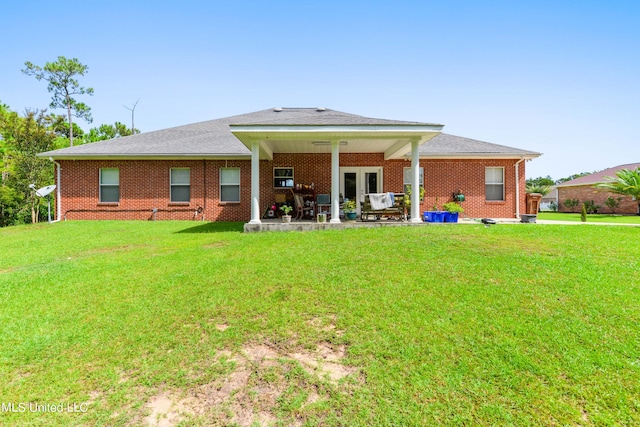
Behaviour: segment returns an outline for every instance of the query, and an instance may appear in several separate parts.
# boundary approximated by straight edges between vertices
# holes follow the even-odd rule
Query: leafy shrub
[[[578,199],[567,199],[566,201],[565,199],[564,205],[566,208],[572,211],[574,208],[578,206],[580,202],[579,201]]]
[[[584,201],[583,205],[588,215],[589,214],[597,214],[599,209],[602,207],[600,205],[596,205],[594,201],[590,200],[591,201]]]
[[[619,203],[622,199],[622,197],[619,197],[616,199],[611,196],[609,196],[606,201],[605,204],[613,213],[615,213],[615,209],[619,207]]]

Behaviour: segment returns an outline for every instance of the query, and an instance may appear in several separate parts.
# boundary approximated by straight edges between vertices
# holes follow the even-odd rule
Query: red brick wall
[[[158,209],[154,219],[178,219],[182,220],[199,219],[222,221],[233,221],[250,217],[250,161],[175,160],[125,160],[113,161],[101,160],[83,161],[63,160],[59,162],[62,168],[61,177],[62,215],[69,219],[139,219],[144,220],[152,218],[152,209]],[[220,203],[219,170],[223,167],[240,167],[240,203]],[[116,204],[99,202],[99,168],[119,168],[120,176],[120,201]],[[190,203],[170,203],[170,168],[189,167],[191,176]],[[202,208],[202,213],[195,214],[198,208]]]
[[[68,160],[61,160],[61,175],[62,215],[68,219],[152,219],[152,209],[158,209],[154,219],[202,220],[215,221],[246,221],[250,218],[251,164],[250,160]],[[425,175],[425,197],[420,211],[429,210],[437,202],[439,207],[450,200],[454,191],[460,189],[467,196],[463,206],[467,217],[515,217],[515,160],[421,160]],[[274,203],[276,191],[287,193],[273,188],[273,167],[294,167],[295,183],[314,184],[318,193],[331,193],[331,154],[276,154],[273,161],[260,161],[261,210]],[[340,165],[346,167],[366,166],[371,167],[383,167],[383,191],[403,192],[403,168],[410,167],[410,162],[402,160],[385,161],[381,153],[356,154],[346,153],[340,155]],[[169,169],[176,167],[189,167],[191,175],[191,199],[189,203],[170,203]],[[99,168],[120,168],[120,200],[118,204],[99,203]],[[240,203],[220,203],[219,173],[222,167],[240,167]],[[505,202],[485,202],[485,169],[489,166],[505,167]],[[525,165],[520,162],[520,211],[524,214],[525,202]],[[202,213],[196,213],[197,208],[202,208]]]
[[[593,200],[595,204],[600,206],[598,213],[638,214],[638,203],[629,196],[623,196],[596,189],[592,186],[588,185],[580,186],[558,187],[558,208],[559,212],[581,212],[583,202]],[[615,208],[613,211],[607,207],[605,203],[610,196],[617,200],[620,196],[622,198],[619,203],[619,207]],[[579,205],[572,209],[568,209],[564,204],[567,199],[575,199],[579,200]]]
[[[475,218],[483,217],[496,218],[514,218],[516,214],[516,194],[515,160],[422,160],[421,164],[425,171],[425,199],[422,207],[430,210],[437,200],[438,207],[442,209],[442,204],[451,201],[453,191],[461,190],[465,197],[465,201],[462,205],[465,211],[463,216]],[[504,167],[505,201],[485,201],[485,167]],[[520,214],[525,213],[525,165],[522,161],[519,165],[520,201]]]

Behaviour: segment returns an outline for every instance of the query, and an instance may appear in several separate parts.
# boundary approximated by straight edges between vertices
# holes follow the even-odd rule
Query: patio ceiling
[[[434,125],[390,125],[386,126],[376,125],[280,125],[276,126],[264,125],[230,125],[231,131],[250,151],[254,142],[260,142],[260,158],[268,160],[273,159],[273,153],[331,153],[331,141],[340,141],[339,149],[340,153],[384,153],[385,159],[395,159],[404,158],[411,150],[411,140],[417,140],[421,144],[426,142],[440,133],[443,125]]]

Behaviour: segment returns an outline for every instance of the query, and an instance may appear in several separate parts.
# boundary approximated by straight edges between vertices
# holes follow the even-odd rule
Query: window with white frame
[[[240,168],[220,168],[220,202],[240,202]]]
[[[173,203],[190,202],[190,168],[170,168],[170,201]]]
[[[486,201],[504,201],[504,167],[485,167],[485,197]]]
[[[274,167],[274,188],[294,188],[294,171],[293,167]]]
[[[99,201],[103,203],[118,203],[120,195],[119,178],[119,168],[100,168],[99,185]]]
[[[404,167],[403,170],[403,191],[407,194],[407,189],[411,186],[412,182],[412,176],[411,167]],[[424,171],[423,167],[419,167],[419,183],[421,188],[424,188]],[[420,199],[423,200],[423,195]]]

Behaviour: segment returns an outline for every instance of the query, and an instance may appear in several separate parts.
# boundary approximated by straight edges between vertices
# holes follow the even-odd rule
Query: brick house
[[[595,205],[599,205],[598,213],[638,214],[638,203],[629,196],[623,196],[596,188],[595,185],[606,181],[608,177],[615,177],[617,171],[624,169],[634,170],[640,167],[640,163],[633,163],[613,167],[565,182],[557,185],[558,195],[558,208],[559,212],[581,212],[582,203],[589,201],[593,201]],[[619,201],[619,206],[613,210],[607,207],[606,202],[610,196]],[[566,207],[565,200],[578,200],[579,204],[572,208]]]
[[[515,218],[525,209],[525,161],[538,157],[538,153],[441,133],[443,125],[370,118],[323,108],[275,108],[267,110],[41,153],[40,157],[50,158],[56,165],[57,219],[205,219],[211,221],[239,221],[260,222],[265,211],[279,199],[291,193],[290,188],[300,183],[313,186],[316,192],[331,195],[331,213],[338,213],[340,194],[348,198],[362,198],[366,193],[403,192],[407,185],[419,184],[425,188],[424,200],[420,201],[418,192],[413,193],[411,221],[420,221],[422,211],[452,200],[453,193],[460,190],[467,197],[463,205],[467,217]],[[332,215],[331,222],[340,222],[339,215]]]

